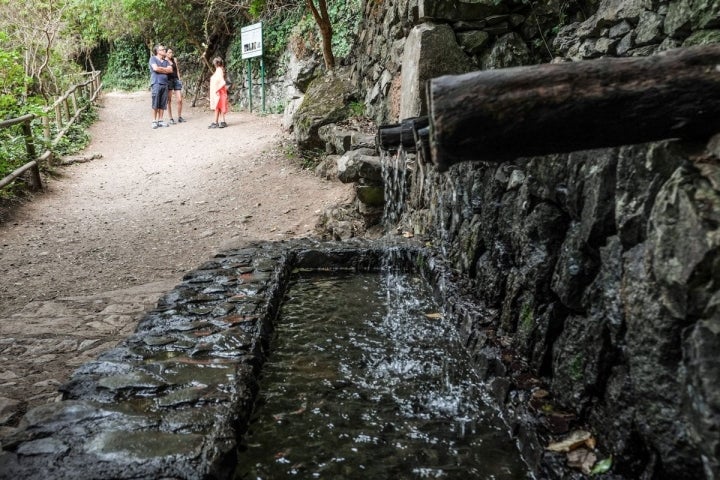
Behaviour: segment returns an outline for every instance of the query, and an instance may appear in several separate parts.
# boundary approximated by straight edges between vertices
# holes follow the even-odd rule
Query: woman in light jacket
[[[225,79],[225,72],[224,61],[219,57],[215,57],[213,63],[215,70],[210,80],[209,96],[210,100],[210,107],[215,111],[214,122],[209,125],[209,128],[225,128],[227,125],[225,121],[225,115],[228,110],[228,98],[227,85]],[[222,121],[219,120],[222,113]]]

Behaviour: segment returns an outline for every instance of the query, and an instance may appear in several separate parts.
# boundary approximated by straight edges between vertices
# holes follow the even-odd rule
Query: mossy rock
[[[320,137],[318,131],[320,127],[347,119],[350,113],[349,103],[355,98],[355,90],[350,82],[342,73],[331,72],[323,76],[317,78],[311,82],[300,106],[293,116],[293,126],[298,147],[305,150],[323,148],[324,142]]]
[[[702,30],[695,32],[683,42],[683,47],[687,47],[691,46],[702,45],[716,44],[720,43],[720,30]]]
[[[376,207],[384,205],[384,186],[373,186],[367,185],[361,186],[356,186],[357,199],[366,205]]]

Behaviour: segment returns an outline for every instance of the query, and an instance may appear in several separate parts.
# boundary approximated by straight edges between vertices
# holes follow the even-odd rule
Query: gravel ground
[[[278,115],[261,116],[247,112],[230,112],[227,117],[228,128],[208,130],[213,114],[205,107],[184,107],[184,116],[188,122],[152,130],[149,92],[132,93],[105,93],[100,99],[99,120],[90,129],[91,143],[80,158],[97,158],[60,167],[57,174],[48,180],[46,190],[19,206],[0,212],[0,363],[0,427],[10,428],[27,408],[56,399],[56,389],[82,361],[89,359],[131,332],[142,313],[153,306],[159,296],[181,280],[183,274],[205,262],[217,252],[250,240],[274,240],[311,236],[322,210],[351,200],[353,187],[334,181],[326,181],[301,168],[284,153],[290,143]]]

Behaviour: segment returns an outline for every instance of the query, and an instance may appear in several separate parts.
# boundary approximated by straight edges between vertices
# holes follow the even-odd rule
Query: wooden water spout
[[[429,118],[429,153],[439,171],[444,171],[459,161],[502,161],[520,157],[608,147],[674,138],[705,140],[720,130],[720,44],[672,50],[651,57],[612,58],[491,70],[434,78],[427,83]]]
[[[403,151],[409,153],[417,153],[422,163],[430,163],[429,132],[429,120],[427,116],[406,118],[399,124],[384,125],[379,127],[376,137],[376,145],[382,150],[391,153],[396,153],[402,147]]]
[[[406,152],[415,152],[417,148],[417,138],[419,130],[423,129],[428,127],[428,118],[424,116],[404,119],[398,124],[387,125],[379,127],[376,139],[377,144],[381,150],[390,152],[394,152],[398,150],[401,145]]]

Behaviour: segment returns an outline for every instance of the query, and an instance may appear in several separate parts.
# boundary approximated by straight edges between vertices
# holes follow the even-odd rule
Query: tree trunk
[[[639,143],[671,138],[703,140],[720,131],[720,75],[716,67],[720,62],[720,45],[672,50],[652,57],[608,58],[559,64],[547,64],[474,72],[461,75],[440,77],[430,80],[427,88],[430,122],[430,144],[432,160],[440,171],[459,161],[501,161],[522,157]]]
[[[199,97],[201,90],[201,84],[205,81],[206,73],[208,70],[208,66],[206,62],[203,62],[202,70],[198,78],[195,89],[195,92],[191,106],[196,108]]]
[[[332,27],[327,9],[326,0],[318,0],[319,11],[316,7],[313,0],[306,0],[306,4],[310,9],[319,28],[322,40],[323,55],[326,67],[328,71],[333,70],[335,65],[335,60],[332,51],[332,38],[333,32]]]

